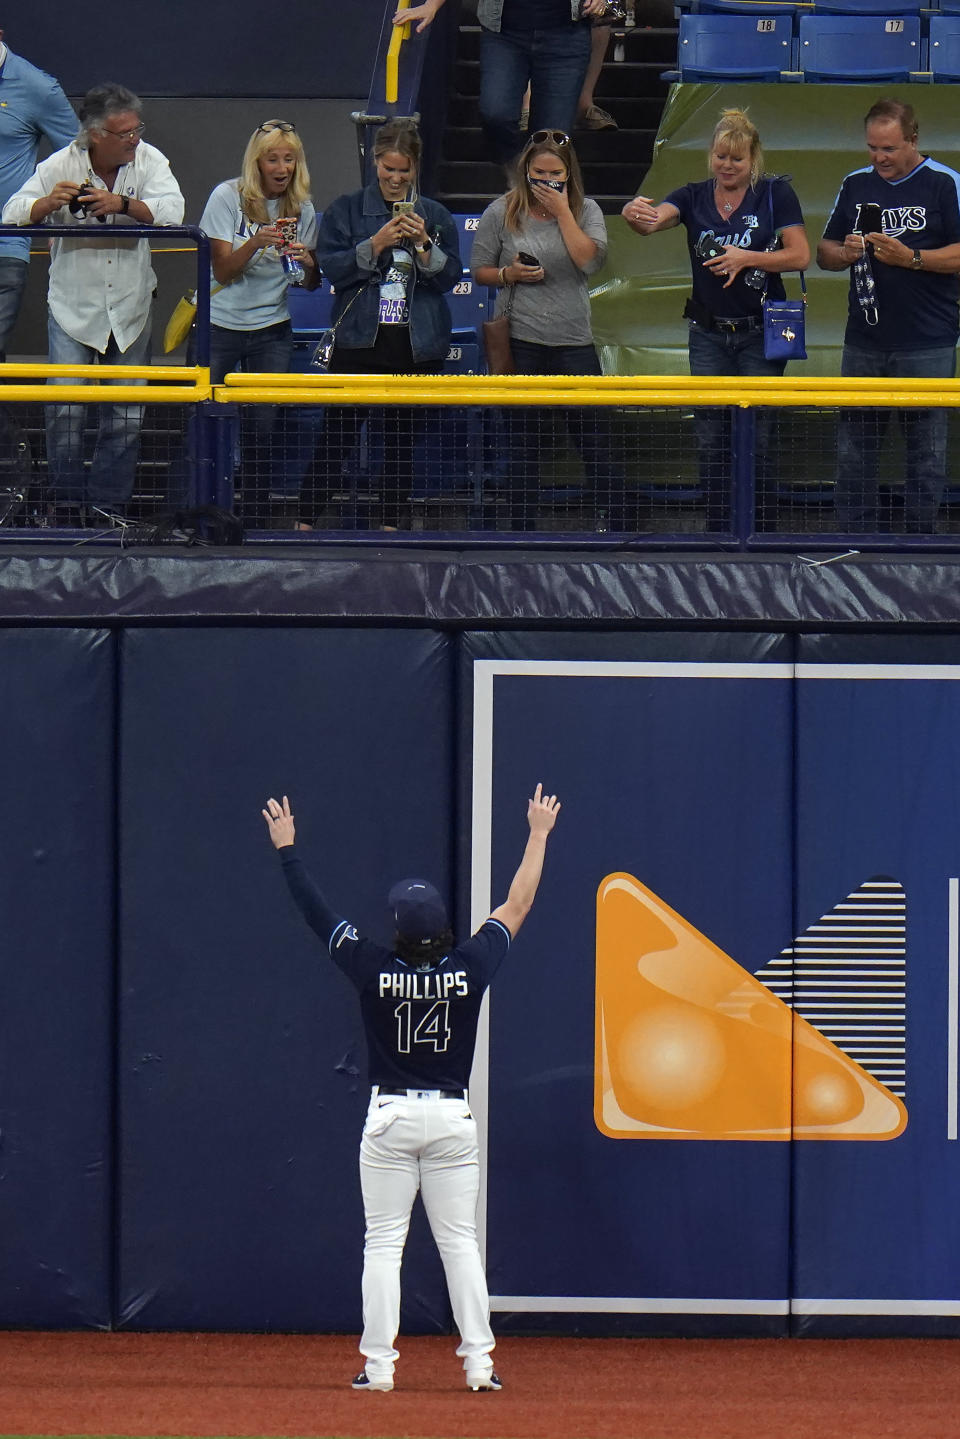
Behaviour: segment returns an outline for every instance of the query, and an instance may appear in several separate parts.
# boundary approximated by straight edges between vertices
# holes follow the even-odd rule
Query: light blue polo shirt
[[[7,48],[0,69],[0,209],[26,182],[36,169],[38,145],[45,136],[54,152],[65,148],[76,138],[79,127],[77,116],[57,81]],[[0,255],[28,260],[30,245],[29,237],[0,237]]]

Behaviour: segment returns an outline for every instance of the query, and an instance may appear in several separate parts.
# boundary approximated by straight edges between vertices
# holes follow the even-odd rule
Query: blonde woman
[[[683,312],[689,323],[689,358],[691,375],[780,376],[786,363],[764,358],[762,298],[784,299],[781,273],[806,269],[811,256],[798,197],[785,179],[765,176],[760,135],[745,111],[726,109],[715,129],[708,157],[708,179],[690,183],[672,192],[659,204],[638,195],[623,208],[622,215],[637,234],[646,235],[684,225],[692,269],[693,293]],[[696,412],[702,488],[706,498],[708,529],[726,529],[728,524],[729,424],[725,410],[713,408]],[[769,424],[769,411],[759,411],[757,436],[758,492],[764,487],[761,457],[767,446],[761,427]]]
[[[288,282],[282,261],[281,248],[302,263],[306,285],[316,284],[318,274],[314,253],[317,230],[316,215],[309,196],[310,179],[302,144],[291,121],[267,120],[255,130],[246,147],[241,176],[219,184],[210,195],[199,225],[211,241],[212,283],[224,287],[211,297],[211,373],[216,384],[231,370],[282,372],[289,369],[293,342],[287,298]],[[297,221],[296,240],[285,246],[283,228],[277,221]]]
[[[217,185],[208,200],[199,224],[211,244],[211,288],[222,287],[210,296],[210,357],[212,382],[219,384],[230,371],[281,373],[290,369],[293,352],[293,336],[287,298],[288,282],[283,256],[298,260],[304,271],[303,286],[313,288],[320,278],[315,256],[317,218],[310,197],[310,179],[302,144],[291,121],[271,119],[256,127],[246,147],[240,176]],[[261,524],[288,524],[287,509],[296,515],[296,503],[287,474],[282,441],[274,433],[278,422],[275,406],[256,405],[243,416],[241,485],[245,520]],[[271,493],[282,505],[267,505]]]

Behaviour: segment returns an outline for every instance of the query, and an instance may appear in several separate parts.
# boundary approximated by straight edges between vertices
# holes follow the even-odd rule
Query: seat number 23
[[[397,1048],[399,1053],[407,1054],[411,1053],[411,1044],[429,1045],[438,1053],[446,1052],[450,1038],[448,1000],[436,1000],[413,1027],[412,1001],[406,1001],[398,1005],[394,1012],[398,1027]]]

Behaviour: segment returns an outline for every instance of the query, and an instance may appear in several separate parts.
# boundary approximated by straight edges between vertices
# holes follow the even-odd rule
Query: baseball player
[[[397,929],[392,949],[365,938],[332,910],[294,851],[295,825],[288,798],[269,799],[263,812],[291,894],[308,923],[358,990],[367,1044],[371,1097],[360,1148],[360,1172],[366,1224],[362,1288],[364,1369],[351,1384],[355,1390],[392,1391],[400,1308],[400,1268],[411,1212],[418,1188],[443,1262],[468,1390],[495,1391],[503,1387],[493,1368],[488,1294],[476,1235],[479,1171],[477,1128],[466,1097],[482,997],[532,905],[542,873],[546,844],[561,805],[538,784],[528,806],[529,837],[506,899],[468,941],[456,946],[440,894],[419,878],[398,882],[387,897]]]

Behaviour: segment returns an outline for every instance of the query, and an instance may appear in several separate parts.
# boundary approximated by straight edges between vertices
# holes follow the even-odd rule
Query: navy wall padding
[[[293,907],[259,811],[268,796],[289,793],[297,818],[298,848],[339,911],[367,932],[389,941],[386,891],[402,875],[426,873],[453,899],[453,666],[450,642],[430,631],[222,629],[131,631],[123,639],[121,849],[124,880],[121,919],[121,1154],[119,1323],[145,1329],[358,1330],[362,1221],[356,1151],[368,1095],[357,997]],[[447,1331],[450,1316],[439,1262],[419,1223],[409,1248],[404,1328]]]
[[[197,5],[188,0],[165,0],[160,8],[146,0],[129,0],[121,17],[101,15],[93,25],[90,11],[62,0],[46,0],[42,6],[22,8],[7,17],[6,38],[12,49],[56,77],[69,95],[81,95],[101,81],[118,81],[144,96],[276,96],[354,97],[368,92],[384,10],[384,0],[350,0],[349,24],[336,0],[286,0],[281,14],[268,16],[254,0],[233,0],[228,10],[218,5]]]
[[[0,1326],[53,1328],[109,1327],[112,1311],[112,1263],[114,770],[114,640],[106,630],[0,630],[0,751],[4,758],[4,822],[1,830],[3,939],[0,962]]]
[[[491,1294],[505,1296],[727,1298],[786,1302],[789,1293],[790,1144],[614,1141],[600,1133],[593,1121],[595,911],[597,886],[608,873],[625,869],[643,880],[750,970],[773,956],[792,930],[792,685],[789,681],[602,677],[577,674],[570,661],[711,661],[765,663],[790,658],[791,642],[779,635],[553,635],[514,633],[464,636],[466,658],[562,661],[571,670],[565,677],[523,674],[495,677],[492,721],[493,903],[502,898],[523,846],[525,798],[538,780],[563,798],[537,901],[491,994],[490,1113],[487,1255]],[[683,1320],[660,1320],[659,1328],[685,1333]]]
[[[875,1144],[805,1144],[795,1145],[793,1239],[796,1294],[808,1302],[827,1301],[822,1312],[804,1313],[796,1326],[801,1334],[829,1333],[836,1326],[828,1306],[853,1296],[874,1303],[916,1304],[922,1322],[922,1305],[960,1295],[960,1145],[947,1136],[948,886],[960,872],[956,804],[960,789],[960,683],[956,677],[917,676],[910,674],[871,678],[798,676],[798,794],[797,895],[800,929],[873,874],[898,879],[906,894],[906,1130],[895,1142]],[[797,644],[800,664],[957,665],[960,653],[956,638],[925,636],[837,636],[803,636]],[[867,1314],[858,1327],[875,1333],[876,1319]],[[911,1319],[900,1312],[900,1332],[910,1332]]]

